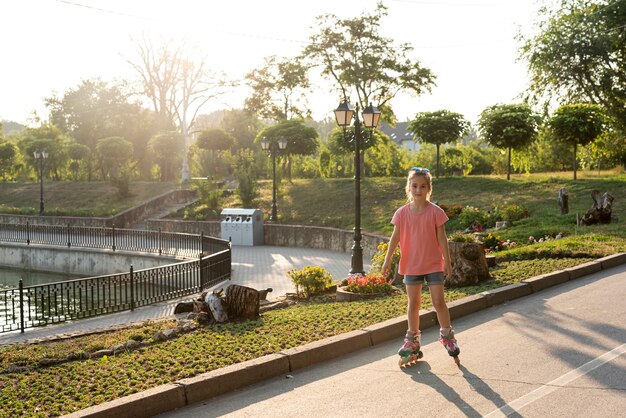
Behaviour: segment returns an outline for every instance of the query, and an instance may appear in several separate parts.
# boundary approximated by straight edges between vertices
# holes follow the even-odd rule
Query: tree
[[[429,69],[422,67],[417,59],[409,56],[413,49],[409,44],[393,45],[393,40],[379,35],[382,18],[387,15],[387,8],[379,2],[373,14],[364,14],[354,19],[340,19],[332,14],[326,14],[318,17],[316,26],[319,30],[310,36],[309,44],[302,53],[303,58],[307,59],[312,67],[320,66],[323,76],[333,80],[342,100],[356,100],[362,110],[370,104],[377,104],[381,111],[383,120],[393,125],[395,118],[390,102],[401,90],[418,95],[431,89],[435,78]]]
[[[115,180],[121,176],[128,163],[132,160],[133,150],[133,146],[131,142],[121,137],[109,137],[100,139],[96,142],[96,151],[100,166],[101,174],[103,179],[107,179]]]
[[[234,143],[234,139],[233,136],[221,129],[214,128],[201,131],[196,141],[196,146],[201,149],[211,152],[211,160],[214,176],[217,172],[216,170],[217,164],[217,155],[219,151],[231,149]]]
[[[185,44],[175,45],[172,41],[164,43],[160,46],[156,46],[144,37],[142,41],[137,43],[138,62],[128,61],[138,74],[141,80],[142,94],[146,96],[151,103],[161,129],[166,130],[178,129],[182,135],[184,147],[182,170],[182,181],[187,182],[190,177],[188,158],[188,151],[190,144],[189,128],[193,125],[199,110],[210,100],[226,92],[227,83],[216,76],[207,66],[206,59],[196,50],[188,51]]]
[[[538,24],[538,34],[526,39],[520,35],[521,45],[520,56],[528,62],[531,79],[530,87],[534,100],[547,104],[552,100],[557,100],[563,103],[594,103],[602,106],[620,131],[626,136],[626,33],[624,26],[626,19],[626,3],[622,0],[561,0],[560,4],[553,9],[543,8],[540,13],[542,18]]]
[[[45,103],[50,113],[49,119],[62,133],[75,139],[77,143],[88,146],[92,153],[86,161],[87,176],[90,181],[92,174],[92,168],[97,163],[90,158],[95,157],[96,145],[98,139],[117,136],[126,138],[134,144],[135,158],[147,165],[146,145],[148,140],[157,130],[151,113],[142,108],[139,103],[131,101],[125,85],[121,84],[110,84],[99,79],[82,80],[76,88],[68,89],[61,98],[54,95],[45,99]]]
[[[0,134],[0,174],[2,177],[3,181],[7,182],[7,174],[9,174],[11,170],[11,167],[13,167],[17,156],[17,147],[12,143],[7,141],[3,141]],[[1,134],[1,128],[0,131]]]
[[[68,141],[61,131],[56,126],[49,123],[45,123],[36,128],[28,128],[25,132],[21,134],[18,144],[21,154],[36,173],[39,169],[39,164],[32,154],[36,151],[47,151],[48,155],[44,167],[45,170],[44,175],[48,174],[55,180],[60,180],[67,162],[67,152],[66,145]]]
[[[573,146],[573,179],[576,180],[577,164],[576,157],[578,145],[584,146],[595,140],[604,130],[604,119],[602,109],[598,105],[590,104],[573,104],[560,106],[554,113],[554,115],[548,120],[547,125],[550,132],[556,140],[567,143]]]
[[[277,121],[295,118],[304,118],[310,116],[310,111],[307,107],[306,100],[306,93],[311,89],[307,73],[307,69],[298,59],[286,59],[280,60],[275,56],[265,58],[265,63],[263,67],[252,71],[246,75],[247,83],[252,90],[251,94],[244,102],[245,109],[262,117]]]
[[[418,113],[414,119],[408,125],[407,130],[413,133],[415,138],[419,141],[436,145],[437,152],[436,173],[437,178],[440,174],[440,145],[459,140],[469,127],[469,124],[461,114],[448,111],[449,110],[440,110],[432,112],[424,112]]]
[[[173,166],[177,163],[183,149],[183,139],[180,133],[173,131],[165,131],[157,134],[149,140],[148,147],[151,152],[154,156],[159,167],[160,177],[160,181],[171,181],[174,177]]]
[[[488,107],[481,112],[478,123],[479,129],[483,138],[494,147],[508,150],[507,169],[507,180],[510,180],[511,166],[511,155],[512,149],[521,149],[531,144],[536,138],[538,134],[539,118],[528,105],[522,104],[511,104],[507,105],[496,105]]]
[[[257,134],[256,141],[258,144],[264,138],[273,143],[277,143],[280,138],[285,138],[287,141],[287,148],[281,153],[287,156],[286,166],[283,167],[291,181],[290,161],[289,156],[294,155],[310,155],[315,153],[318,147],[318,135],[314,128],[306,126],[302,120],[294,119],[296,120],[285,120],[275,125],[263,129]]]
[[[78,174],[80,167],[80,162],[89,161],[92,152],[88,146],[82,144],[76,143],[72,143],[67,146],[68,156],[71,161],[70,164],[70,170],[73,174],[74,180],[78,180]]]

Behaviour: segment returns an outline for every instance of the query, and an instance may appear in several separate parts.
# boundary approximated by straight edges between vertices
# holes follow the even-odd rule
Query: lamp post
[[[377,127],[380,117],[380,111],[375,107],[371,105],[367,106],[363,111],[363,122],[360,121],[358,113],[359,109],[358,103],[355,111],[351,105],[345,100],[334,112],[338,126],[343,127],[344,138],[347,142],[346,135],[346,127],[350,125],[353,117],[355,117],[354,128],[355,136],[354,134],[355,154],[354,160],[355,178],[355,202],[354,243],[352,248],[351,265],[350,273],[353,274],[359,273],[364,275],[363,260],[363,250],[361,244],[362,237],[360,224],[361,214],[360,200],[361,156],[361,123],[368,129],[373,129]],[[374,133],[370,132],[370,136]]]
[[[265,136],[261,141],[261,145],[263,150],[272,158],[272,171],[273,175],[272,188],[272,206],[270,215],[269,220],[275,222],[278,220],[277,213],[277,208],[276,201],[277,197],[276,186],[276,156],[282,151],[286,149],[287,145],[287,140],[281,137],[278,141],[274,141],[270,142]]]
[[[44,160],[48,158],[48,153],[44,150],[42,151],[34,151],[33,153],[35,160],[39,160],[39,167],[40,189],[40,207],[39,216],[42,216],[44,213],[44,208],[43,185],[43,168]]]

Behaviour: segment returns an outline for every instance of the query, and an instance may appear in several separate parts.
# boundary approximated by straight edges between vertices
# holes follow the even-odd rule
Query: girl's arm
[[[437,226],[436,231],[437,240],[442,252],[444,259],[444,274],[445,278],[449,278],[452,272],[451,263],[449,252],[448,241],[446,234],[444,225],[439,225],[441,226]]]
[[[389,241],[387,251],[384,262],[382,268],[382,275],[387,278],[390,273],[390,270],[392,257],[399,242],[399,237],[400,235],[398,227],[394,225],[394,229]]]

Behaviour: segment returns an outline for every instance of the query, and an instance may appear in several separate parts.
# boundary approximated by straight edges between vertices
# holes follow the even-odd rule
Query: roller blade
[[[423,353],[420,351],[416,352],[418,353],[414,353],[407,356],[401,356],[399,360],[398,365],[400,368],[410,366],[416,363],[423,357]]]

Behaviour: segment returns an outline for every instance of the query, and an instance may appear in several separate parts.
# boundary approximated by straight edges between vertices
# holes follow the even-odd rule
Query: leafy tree
[[[141,41],[137,42],[136,49],[138,57],[137,61],[128,61],[141,80],[142,94],[148,98],[157,117],[158,124],[162,130],[178,129],[182,136],[184,148],[182,170],[182,181],[187,182],[190,177],[190,172],[188,160],[188,150],[191,143],[189,132],[194,123],[196,116],[204,104],[226,92],[227,83],[208,68],[207,61],[197,50],[188,50],[185,44],[176,45],[173,41],[166,42],[158,46],[144,37]]]
[[[148,139],[157,131],[152,114],[141,107],[140,103],[132,101],[125,85],[121,84],[113,84],[97,79],[83,80],[76,88],[68,89],[61,98],[54,95],[45,99],[45,103],[50,113],[49,119],[62,133],[75,139],[77,143],[88,146],[92,153],[84,162],[89,180],[92,176],[92,171],[97,162],[91,159],[96,156],[96,144],[98,139],[117,136],[126,138],[134,144],[135,158],[141,162],[143,167],[148,167],[146,148]]]
[[[413,49],[409,44],[393,45],[393,40],[380,35],[381,20],[387,15],[387,8],[379,2],[374,12],[351,19],[339,19],[336,15],[326,14],[318,17],[316,25],[317,32],[311,35],[309,44],[302,53],[303,58],[307,59],[312,67],[321,67],[322,75],[334,81],[341,98],[345,100],[356,100],[362,110],[370,104],[377,104],[382,113],[382,119],[393,125],[395,118],[390,102],[401,90],[418,95],[429,90],[434,83],[434,77],[430,70],[421,66],[418,60],[409,56]]]
[[[213,175],[217,175],[217,156],[220,151],[231,149],[234,143],[234,139],[233,136],[221,129],[214,128],[201,131],[196,141],[196,145],[199,149],[208,150],[211,154],[211,160],[213,171]]]
[[[369,148],[365,155],[367,174],[371,177],[394,177],[406,175],[406,162],[398,146],[386,135],[382,134],[374,147]]]
[[[547,123],[548,129],[556,140],[561,141],[573,146],[573,179],[576,180],[577,164],[576,157],[578,145],[584,146],[595,140],[604,130],[604,125],[605,121],[601,107],[593,104],[573,104],[560,106],[554,113]]]
[[[310,85],[307,73],[307,69],[298,59],[285,59],[279,60],[276,56],[266,57],[264,67],[252,71],[246,75],[247,83],[252,90],[251,94],[244,102],[245,109],[262,117],[278,121],[286,119],[303,118],[310,116],[310,111],[307,107],[305,94],[310,91]]]
[[[183,139],[180,133],[173,131],[165,131],[157,134],[149,140],[148,147],[151,152],[155,157],[156,162],[159,167],[160,181],[169,181],[175,178],[174,171],[174,167],[179,161],[180,156],[183,151]]]
[[[540,12],[537,35],[527,38],[520,36],[521,43],[520,56],[528,62],[531,79],[530,87],[534,100],[548,104],[552,99],[563,103],[580,103],[585,102],[601,105],[611,117],[617,128],[626,134],[626,47],[626,33],[624,26],[626,19],[626,3],[622,0],[561,0],[557,7],[552,8],[544,7]],[[626,157],[626,150],[622,151]]]
[[[277,144],[281,137],[287,140],[287,148],[280,153],[288,157],[284,169],[291,181],[291,173],[289,156],[294,155],[311,155],[315,153],[318,147],[318,135],[314,128],[306,126],[302,120],[295,119],[293,120],[284,120],[277,124],[263,129],[257,134],[256,141],[258,144],[264,137],[271,143]]]
[[[511,155],[512,149],[523,149],[532,143],[536,138],[538,134],[539,118],[528,105],[522,104],[511,104],[507,105],[494,105],[483,110],[480,115],[478,123],[479,129],[484,139],[494,147],[508,150],[507,167],[507,180],[510,180],[511,166]]]
[[[15,163],[18,152],[17,147],[13,143],[6,141],[2,140],[2,136],[0,134],[0,174],[5,182],[7,180],[7,176],[10,172]]]
[[[96,144],[96,151],[98,159],[100,163],[100,170],[103,179],[115,179],[119,177],[132,159],[133,151],[133,146],[131,142],[121,137],[110,137],[99,139]]]
[[[440,146],[444,143],[455,142],[461,138],[468,128],[469,124],[461,114],[444,110],[439,110],[432,112],[422,112],[417,114],[414,120],[410,121],[407,128],[408,131],[413,133],[416,139],[422,142],[434,144],[437,150],[436,175],[438,178],[440,174]]]
[[[73,174],[74,180],[78,180],[78,173],[80,168],[81,162],[88,162],[91,156],[91,151],[89,147],[85,145],[77,143],[72,143],[68,145],[67,150],[68,156],[71,161],[70,164],[70,170]]]
[[[44,165],[44,176],[48,175],[55,180],[61,180],[63,171],[67,161],[67,156],[66,149],[67,139],[57,127],[49,123],[45,123],[36,128],[29,128],[21,134],[18,143],[20,153],[37,174],[39,170],[39,164],[35,159],[33,154],[37,151],[47,151],[48,157]]]

